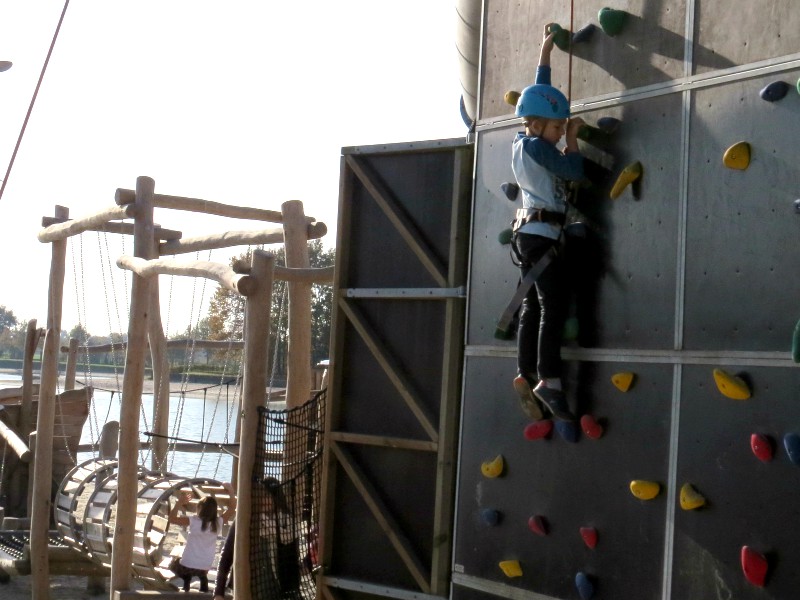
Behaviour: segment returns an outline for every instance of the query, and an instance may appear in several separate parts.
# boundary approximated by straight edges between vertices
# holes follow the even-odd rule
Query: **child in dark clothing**
[[[523,278],[534,264],[554,248],[551,261],[532,286],[521,306],[518,329],[518,374],[513,383],[525,413],[534,420],[543,418],[541,403],[558,419],[571,421],[575,419],[568,406],[561,382],[561,341],[568,305],[567,288],[562,259],[557,252],[566,218],[566,181],[580,181],[584,176],[584,162],[577,145],[577,132],[584,122],[581,118],[570,118],[570,103],[559,90],[551,85],[550,55],[554,44],[554,34],[547,26],[545,30],[535,84],[524,89],[517,102],[515,114],[523,119],[525,131],[517,134],[512,146],[512,170],[522,195],[523,208],[518,211],[514,226],[514,242],[522,259],[521,269]],[[562,152],[555,146],[566,135],[566,146]],[[536,310],[537,300],[542,312]]]

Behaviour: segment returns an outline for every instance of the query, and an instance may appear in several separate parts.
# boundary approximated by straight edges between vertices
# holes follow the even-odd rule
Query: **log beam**
[[[63,240],[111,221],[136,217],[136,210],[134,205],[130,204],[125,205],[110,207],[92,215],[77,219],[70,220],[62,219],[63,222],[49,226],[38,233],[37,237],[40,242],[45,243]]]
[[[176,196],[160,194],[155,194],[153,203],[154,207],[160,208],[175,209],[246,220],[254,220],[277,223],[282,223],[282,214],[278,211],[223,204],[218,202],[194,198]],[[119,206],[131,203],[135,197],[135,191],[118,187],[115,196],[115,201]],[[307,222],[312,222],[316,220],[308,217]]]
[[[93,226],[86,231],[94,231],[130,235],[134,235],[134,225],[130,223],[114,221],[109,222]],[[183,235],[181,231],[164,228],[156,224],[154,227],[155,240],[174,240],[181,239]],[[68,219],[60,219],[53,217],[43,217],[41,222],[43,227],[47,227],[69,221]]]
[[[283,229],[279,228],[268,230],[246,231],[229,231],[224,233],[177,240],[170,240],[159,245],[159,255],[168,255],[181,254],[214,249],[245,245],[274,244],[283,243],[284,239]],[[321,222],[307,223],[307,239],[319,239],[325,236],[327,232],[327,226]]]
[[[116,264],[121,268],[129,270],[142,277],[148,277],[160,274],[198,277],[202,277],[216,281],[228,289],[247,297],[254,291],[255,285],[250,276],[235,273],[231,267],[218,263],[206,261],[194,261],[183,263],[168,259],[155,259],[151,260],[123,255],[117,259]]]

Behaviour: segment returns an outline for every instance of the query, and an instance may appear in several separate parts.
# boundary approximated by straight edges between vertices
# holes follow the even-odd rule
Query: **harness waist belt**
[[[530,222],[540,222],[564,226],[567,214],[559,212],[544,209],[526,208],[517,209],[514,229],[515,231],[524,225]]]

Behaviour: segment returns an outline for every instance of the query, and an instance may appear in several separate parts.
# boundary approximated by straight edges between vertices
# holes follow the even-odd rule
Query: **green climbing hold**
[[[795,363],[800,363],[800,320],[796,323],[793,334],[792,343],[792,358]]]
[[[501,231],[498,237],[498,241],[503,245],[507,245],[511,243],[513,233],[511,228]]]
[[[619,34],[622,30],[628,14],[624,11],[605,7],[598,12],[598,19],[603,30],[606,34],[613,37]]]
[[[594,145],[599,144],[605,144],[609,142],[610,138],[609,134],[605,131],[599,128],[588,125],[584,125],[579,128],[577,135],[578,138],[586,142]]]
[[[564,341],[573,341],[578,338],[579,330],[579,322],[577,318],[573,316],[566,319],[564,325],[562,337]]]

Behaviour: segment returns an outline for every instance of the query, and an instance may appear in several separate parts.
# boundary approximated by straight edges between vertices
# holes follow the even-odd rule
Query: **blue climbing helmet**
[[[538,117],[554,119],[564,119],[569,118],[570,114],[569,102],[561,91],[551,85],[541,84],[534,84],[523,89],[516,105],[515,113],[517,117]]]

